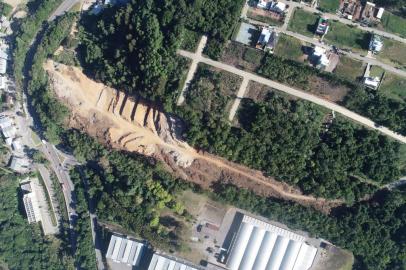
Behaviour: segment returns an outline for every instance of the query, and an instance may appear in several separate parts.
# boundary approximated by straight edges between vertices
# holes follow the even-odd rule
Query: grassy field
[[[369,45],[370,38],[370,34],[354,27],[349,26],[345,24],[339,22],[335,22],[330,20],[330,28],[326,36],[325,35],[325,40],[335,45],[342,47],[350,48],[359,51],[367,50]]]
[[[376,56],[379,58],[383,60],[388,60],[392,63],[396,64],[399,68],[406,68],[406,44],[393,40],[384,38],[384,45],[382,51]]]
[[[406,102],[406,78],[403,78],[391,73],[387,72],[386,72],[382,83],[380,89],[385,95],[389,97],[397,100]]]
[[[395,33],[398,34],[403,37],[406,37],[406,19],[399,16],[397,16],[389,12],[385,11],[382,17],[381,21],[381,25],[383,29],[389,32]]]
[[[298,60],[299,58],[303,56],[302,45],[301,41],[293,37],[283,34],[279,35],[279,39],[275,49],[275,55],[288,59],[294,60]]]
[[[384,72],[384,69],[380,68],[382,67],[376,66],[372,66],[370,70],[370,75],[368,76],[373,77],[381,77]]]
[[[319,15],[307,12],[301,9],[296,9],[289,22],[288,29],[289,30],[301,34],[312,37],[315,31],[316,25],[319,18]]]
[[[351,81],[355,81],[356,80],[363,75],[364,71],[364,67],[362,62],[348,57],[342,56],[341,58],[340,56],[340,61],[337,66],[334,72],[335,73],[339,76]]]
[[[337,11],[335,10],[338,10],[340,2],[339,0],[320,0],[319,7],[319,9],[325,12],[331,12],[333,13]]]
[[[264,16],[256,13],[249,10],[247,13],[247,17],[253,20],[254,20],[266,23],[273,26],[279,26],[283,25],[283,21],[280,21],[273,18],[269,16]]]

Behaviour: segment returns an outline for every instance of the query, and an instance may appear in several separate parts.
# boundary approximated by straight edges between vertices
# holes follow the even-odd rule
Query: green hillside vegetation
[[[181,202],[177,202],[173,194],[183,186],[153,160],[137,155],[131,155],[112,150],[107,150],[91,138],[74,130],[66,132],[65,144],[72,149],[75,156],[87,161],[80,167],[89,184],[89,196],[96,206],[96,213],[102,222],[115,224],[143,238],[147,239],[156,247],[160,247],[166,250],[177,250],[181,243],[177,242],[178,236],[171,231],[160,218],[160,214],[163,209],[168,209],[176,215],[184,215],[184,207]],[[74,173],[74,178],[79,178],[78,173]],[[84,187],[79,182],[79,191]]]
[[[293,185],[299,186],[305,193],[328,198],[343,198],[351,202],[373,192],[377,188],[359,181],[354,176],[370,179],[380,185],[399,178],[399,145],[376,133],[351,124],[340,118],[336,119],[326,132],[323,128],[323,122],[324,114],[315,106],[307,102],[296,100],[289,100],[275,94],[271,94],[266,102],[254,103],[249,100],[243,100],[239,113],[240,128],[232,127],[225,118],[209,112],[182,107],[178,112],[188,124],[188,129],[184,135],[190,144],[231,160],[262,171],[269,175]],[[195,99],[201,98],[196,95]]]
[[[220,56],[223,44],[229,37],[237,20],[242,4],[242,0],[236,2],[229,0],[216,1],[212,0],[205,3],[196,2],[191,6],[185,1],[154,1],[134,0],[127,5],[108,8],[98,15],[90,15],[84,16],[81,22],[81,48],[83,63],[87,72],[97,79],[121,89],[131,94],[138,95],[161,103],[173,94],[173,89],[168,89],[167,84],[171,79],[171,73],[178,68],[174,63],[176,52],[182,42],[182,37],[192,44],[196,34],[185,30],[185,25],[192,31],[209,34],[209,41],[205,49],[205,53],[214,58]]]
[[[29,225],[24,210],[22,203],[21,193],[19,191],[19,183],[17,178],[10,175],[6,176],[0,175],[0,188],[1,192],[0,201],[0,261],[6,262],[6,269],[28,269],[39,270],[44,269],[59,270],[74,269],[72,258],[68,255],[69,250],[64,241],[53,237],[45,237],[42,232],[39,224],[35,224]],[[4,173],[0,170],[0,174]]]

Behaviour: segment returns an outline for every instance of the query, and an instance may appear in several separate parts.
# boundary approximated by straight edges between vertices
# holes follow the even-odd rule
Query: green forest
[[[95,78],[134,95],[139,95],[150,100],[162,103],[176,95],[177,87],[172,87],[179,70],[175,60],[177,50],[181,44],[183,39],[189,40],[188,35],[193,35],[186,28],[202,33],[208,34],[210,38],[208,54],[220,55],[223,44],[228,38],[238,17],[243,1],[225,0],[208,0],[204,1],[196,0],[167,1],[133,0],[128,5],[108,8],[98,15],[86,15],[82,17],[80,31],[81,45],[79,49],[81,53],[82,64],[87,72]]]
[[[189,125],[184,135],[188,142],[194,146],[222,156],[228,159],[262,171],[268,175],[299,187],[306,193],[329,198],[343,198],[348,202],[352,202],[374,192],[381,185],[399,178],[400,174],[400,145],[374,132],[350,123],[346,120],[338,117],[326,128],[324,121],[325,114],[317,107],[311,103],[299,100],[291,100],[271,92],[266,101],[256,103],[248,99],[243,99],[237,116],[240,127],[231,126],[223,115],[213,112],[208,112],[191,105],[204,103],[212,99],[205,96],[195,95],[187,95],[186,100],[188,105],[180,107],[177,112]],[[369,184],[365,179],[372,180],[376,185]],[[196,85],[192,81],[191,88]]]
[[[178,236],[167,229],[160,219],[160,212],[164,209],[168,209],[179,215],[184,214],[184,206],[175,199],[174,193],[184,189],[187,185],[176,180],[167,172],[155,160],[134,154],[128,154],[112,150],[108,150],[89,137],[74,130],[66,131],[64,142],[80,160],[87,160],[84,164],[77,169],[82,171],[89,184],[89,196],[96,206],[96,212],[100,220],[105,223],[110,223],[118,225],[124,229],[147,239],[156,247],[174,250],[178,249],[180,244],[176,240]]]
[[[299,205],[263,197],[219,182],[214,188],[212,197],[287,224],[293,228],[300,228],[352,251],[356,257],[355,269],[405,269],[406,245],[406,203],[404,193],[381,191],[368,201],[355,202],[378,188],[368,182],[381,185],[399,177],[399,145],[376,133],[354,125],[338,118],[330,125],[324,124],[324,114],[314,105],[273,94],[263,102],[256,103],[243,99],[241,112],[251,116],[244,118],[238,115],[239,127],[231,127],[220,112],[214,115],[193,109],[196,104],[203,104],[202,98],[217,99],[206,95],[187,96],[187,105],[175,111],[189,124],[185,136],[191,144],[265,172],[287,182],[298,186],[306,192],[330,198],[343,198],[354,205],[335,209],[329,216]],[[181,249],[176,231],[169,230],[160,218],[161,211],[168,210],[185,217],[184,207],[176,198],[177,192],[190,188],[188,184],[174,178],[155,160],[141,156],[107,149],[89,137],[75,130],[65,130],[62,123],[68,111],[51,95],[41,63],[52,54],[66,37],[73,18],[68,15],[51,24],[39,41],[30,74],[29,93],[33,100],[32,104],[45,130],[44,136],[70,149],[83,164],[71,173],[77,190],[79,222],[76,229],[80,237],[74,262],[84,268],[93,268],[94,256],[90,241],[86,196],[83,179],[89,183],[88,197],[95,203],[98,216],[103,222],[121,225],[125,229],[151,241],[154,246],[165,249]],[[183,28],[208,33],[213,46],[213,58],[221,46],[216,46],[225,40],[241,7],[228,0],[218,1],[173,2],[169,1],[135,1],[129,5],[106,9],[115,19],[108,24],[102,25],[103,14],[82,19],[93,22],[93,26],[82,25],[80,31],[84,46],[81,50],[85,68],[94,67],[94,76],[100,80],[113,83],[131,93],[165,104],[166,99],[174,100],[180,78],[178,65],[174,53],[180,42],[171,38],[183,33]],[[26,268],[35,259],[34,269],[69,269],[70,262],[60,250],[40,236],[39,229],[27,225],[19,211],[15,182],[0,181],[1,188],[5,195],[0,200],[0,238],[0,258],[12,268]],[[33,29],[27,28],[27,34],[14,51],[20,57],[27,49]],[[201,11],[181,16],[178,12],[187,10],[194,5],[201,5]],[[37,27],[44,16],[29,19],[33,28]],[[119,39],[132,41],[123,47],[114,48]],[[144,64],[134,67],[130,56]],[[151,55],[151,62],[141,56],[142,51]],[[98,47],[99,38],[111,41]],[[17,238],[19,247],[7,245]],[[150,52],[140,45],[152,46]],[[122,64],[115,74],[116,63]],[[21,256],[9,256],[16,253],[16,247]],[[21,66],[15,65],[17,75]],[[6,230],[12,226],[19,229]],[[146,20],[140,20],[140,16],[145,16]],[[107,61],[99,62],[104,56]]]

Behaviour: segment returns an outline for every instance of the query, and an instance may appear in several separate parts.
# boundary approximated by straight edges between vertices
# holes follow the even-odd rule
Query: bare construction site
[[[331,208],[343,203],[339,200],[331,201],[301,194],[299,190],[286,184],[265,176],[260,172],[209,154],[200,152],[188,145],[180,136],[180,125],[178,119],[139,99],[135,99],[118,90],[112,88],[88,78],[79,68],[59,64],[48,60],[44,66],[49,76],[51,85],[57,98],[65,104],[71,111],[68,124],[71,127],[76,128],[96,138],[100,142],[117,149],[133,152],[153,157],[163,162],[169,170],[182,179],[196,183],[207,189],[212,187],[213,183],[221,180],[229,182],[239,187],[250,189],[260,195],[281,198],[312,206],[327,213]]]

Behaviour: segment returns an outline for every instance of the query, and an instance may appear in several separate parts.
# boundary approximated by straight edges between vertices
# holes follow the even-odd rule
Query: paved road
[[[48,19],[48,22],[52,21],[57,17],[64,14],[66,12],[70,10],[75,4],[80,2],[80,0],[64,0],[60,5],[51,15]]]
[[[193,78],[198,66],[198,61],[193,60],[192,58],[192,62],[189,68],[185,82],[180,95],[178,99],[177,105],[182,105],[185,99],[184,93],[185,93],[190,83],[193,79]],[[203,35],[201,38],[196,51],[195,54],[201,56],[204,48],[207,42],[207,36]]]
[[[200,55],[182,50],[179,50],[178,53],[183,56],[192,59],[193,61],[202,62],[220,69],[222,69],[240,76],[246,79],[258,82],[289,94],[314,103],[339,113],[355,121],[360,123],[369,128],[374,129],[402,143],[406,143],[406,137],[392,131],[384,127],[378,127],[373,121],[332,102],[328,101],[304,91],[295,89],[285,85],[239,69],[233,66],[209,59]]]

